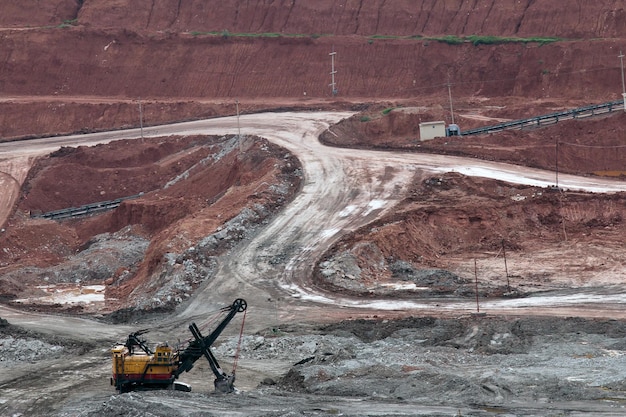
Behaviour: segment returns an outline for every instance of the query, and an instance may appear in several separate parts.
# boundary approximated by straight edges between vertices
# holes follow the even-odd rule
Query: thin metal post
[[[140,122],[140,126],[141,138],[143,141],[143,118],[142,103],[140,98],[139,101],[139,108]]]
[[[451,116],[452,124],[454,124],[455,123],[454,118],[453,107],[451,91],[451,85],[449,81],[448,83],[448,87],[449,99]]]
[[[559,186],[558,181],[558,173],[559,169],[558,162],[559,144],[558,139],[557,137],[555,140],[555,178],[556,188],[558,189]]]
[[[618,56],[622,70],[622,99],[624,103],[624,111],[626,111],[626,85],[624,82],[624,55],[620,49]]]
[[[337,90],[336,86],[335,75],[337,72],[335,69],[335,59],[336,53],[334,50],[329,54],[331,57],[331,85],[330,83],[332,95],[336,95],[337,94]]]
[[[477,263],[476,259],[474,259],[474,263],[475,269],[474,267],[475,277],[475,289],[476,297],[477,313],[480,313],[479,304],[478,284],[477,273]]]
[[[509,293],[511,291],[510,284],[508,269],[506,256],[505,241],[506,240],[502,239],[502,248],[504,261],[506,277],[507,279],[507,289]]]
[[[238,137],[241,137],[240,122],[239,104],[239,102],[240,101],[236,100],[236,105],[237,121],[238,133]]]

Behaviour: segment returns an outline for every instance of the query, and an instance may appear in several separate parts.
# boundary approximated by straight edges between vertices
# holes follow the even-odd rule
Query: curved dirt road
[[[236,249],[236,253],[224,259],[219,272],[184,308],[173,322],[194,318],[200,320],[217,305],[238,297],[247,298],[264,319],[255,324],[261,327],[314,315],[321,319],[325,316],[370,314],[375,311],[386,311],[455,314],[474,311],[475,305],[467,301],[451,301],[442,306],[440,300],[403,301],[339,298],[314,288],[309,279],[314,263],[321,253],[344,232],[357,229],[383,214],[402,198],[413,176],[427,172],[436,173],[455,171],[466,175],[493,178],[515,183],[542,186],[554,185],[554,173],[523,167],[464,158],[422,154],[330,148],[320,144],[317,139],[322,130],[351,114],[338,112],[319,112],[315,113],[269,113],[242,115],[238,122],[236,116],[144,128],[144,136],[199,134],[237,134],[262,136],[292,151],[302,162],[305,174],[303,190],[285,210],[255,238]],[[523,314],[532,313],[591,316],[626,316],[620,307],[626,302],[626,290],[620,289],[609,295],[572,293],[530,297],[513,303],[509,300],[491,301],[482,305],[485,312]],[[23,181],[33,156],[49,153],[62,146],[92,145],[118,139],[131,139],[140,137],[139,129],[125,130],[0,144],[0,162],[13,168],[10,173],[19,182]],[[602,179],[578,177],[560,174],[559,185],[564,188],[601,192],[626,191],[626,183]],[[0,198],[0,207],[10,207],[15,196],[4,192]],[[20,321],[18,313],[0,310],[0,316],[11,315],[16,324],[27,324],[28,320]]]
[[[372,315],[436,314],[455,316],[474,311],[474,303],[454,299],[442,305],[441,300],[399,301],[380,299],[339,298],[316,288],[309,279],[314,264],[322,252],[345,232],[361,227],[392,208],[405,194],[406,189],[415,175],[456,171],[514,182],[544,186],[553,184],[554,173],[515,166],[454,157],[328,148],[317,142],[318,133],[350,114],[346,113],[272,113],[241,116],[239,126],[235,117],[144,128],[144,136],[199,134],[236,134],[239,128],[243,134],[263,136],[293,152],[302,161],[305,177],[302,192],[269,224],[253,239],[242,244],[222,260],[219,272],[170,318],[164,317],[152,326],[151,340],[158,340],[178,334],[192,320],[202,323],[210,312],[238,297],[247,299],[251,312],[246,323],[252,331],[297,321],[317,321]],[[30,329],[96,343],[102,349],[92,349],[88,355],[64,358],[47,363],[47,373],[35,372],[37,365],[23,364],[0,378],[4,390],[0,409],[34,410],[57,409],[64,401],[79,401],[87,395],[93,403],[106,401],[112,392],[108,384],[109,362],[107,342],[120,340],[135,328],[128,326],[112,325],[86,319],[28,313],[0,306],[0,316],[11,323]],[[625,318],[626,289],[611,288],[604,294],[594,293],[592,289],[552,292],[516,300],[495,300],[483,303],[481,311],[498,314],[545,314]],[[0,144],[0,172],[4,172],[0,185],[15,190],[23,181],[34,156],[46,154],[64,146],[90,145],[125,138],[139,138],[140,130],[134,129]],[[601,192],[626,191],[626,183],[560,175],[559,184],[564,187]],[[289,364],[267,363],[247,363],[247,371],[274,374]],[[0,207],[10,208],[16,196],[1,189]],[[233,327],[224,333],[237,332]]]

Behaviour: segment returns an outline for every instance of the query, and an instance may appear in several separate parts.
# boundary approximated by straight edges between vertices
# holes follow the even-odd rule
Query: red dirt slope
[[[55,26],[76,18],[79,8],[79,3],[84,2],[81,0],[48,0],[44,1],[36,0],[3,0],[2,5],[2,11],[0,14],[0,27],[5,28],[25,28],[51,25]]]
[[[30,294],[30,286],[73,282],[76,276],[82,282],[108,280],[114,309],[126,303],[131,291],[138,289],[151,293],[160,289],[150,275],[167,261],[167,254],[183,252],[204,238],[221,229],[223,224],[246,209],[255,211],[257,221],[262,221],[293,195],[299,187],[299,163],[286,152],[262,139],[249,137],[240,144],[232,138],[216,138],[193,136],[181,138],[160,138],[129,142],[119,141],[93,147],[65,148],[39,161],[30,174],[23,188],[23,196],[15,213],[0,236],[0,246],[7,249],[0,252],[0,266],[3,270],[1,299]],[[119,208],[96,216],[61,222],[29,219],[28,213],[44,212],[132,195],[144,192],[141,197],[123,202]],[[151,243],[136,262],[130,266],[100,250],[89,249],[107,240],[121,249],[128,244],[128,252],[138,251],[131,245],[145,238]],[[208,258],[228,248],[237,238],[223,238],[222,244],[202,254]],[[93,274],[88,272],[90,268],[115,271]],[[185,289],[199,283],[186,284]]]
[[[5,28],[26,27],[30,30],[3,30],[0,40],[0,140],[29,134],[48,134],[137,125],[137,98],[155,104],[147,107],[147,124],[220,114],[233,114],[233,99],[257,102],[246,106],[247,110],[286,106],[321,106],[320,102],[340,100],[340,106],[377,100],[411,100],[413,105],[446,105],[448,82],[457,101],[480,103],[486,98],[552,99],[562,107],[619,99],[621,91],[619,53],[626,16],[622,2],[604,0],[567,5],[551,0],[449,2],[396,0],[392,4],[383,1],[253,2],[233,0],[209,4],[200,1],[140,3],[121,0],[103,2],[94,0],[41,2],[30,1],[4,3],[1,19]],[[445,35],[465,36],[472,35],[539,37],[553,36],[571,39],[544,45],[540,42],[479,45],[426,38]],[[331,95],[329,51],[337,51],[337,98]]]
[[[221,31],[259,33],[283,33],[357,35],[454,35],[551,36],[578,38],[618,37],[626,30],[626,13],[622,3],[611,0],[578,3],[574,5],[553,0],[481,0],[477,1],[395,0],[391,3],[384,0],[353,0],[341,1],[327,0],[305,1],[282,0],[267,2],[235,0],[208,3],[201,0],[183,2],[170,0],[153,3],[151,7],[138,7],[137,3],[129,0],[121,0],[102,2],[86,0],[79,14],[79,23],[106,28],[128,27],[137,30],[168,30],[176,32],[199,31]]]
[[[573,120],[566,120],[550,126],[521,130],[513,130],[484,135],[448,137],[422,142],[419,135],[419,123],[434,120],[449,120],[449,112],[442,109],[438,111],[420,109],[413,107],[398,107],[388,112],[368,111],[345,120],[333,128],[333,134],[326,133],[321,137],[324,143],[335,146],[386,149],[400,149],[410,151],[466,156],[507,162],[550,170],[557,170],[556,146],[558,142],[558,171],[581,175],[605,175],[626,177],[626,150],[622,128],[626,123],[626,113],[620,110],[609,115]],[[482,125],[494,125],[499,123],[497,117],[523,118],[522,114],[505,109],[487,111],[489,118],[475,108],[457,107],[457,121],[463,130]],[[543,107],[541,111],[549,114],[549,108]]]

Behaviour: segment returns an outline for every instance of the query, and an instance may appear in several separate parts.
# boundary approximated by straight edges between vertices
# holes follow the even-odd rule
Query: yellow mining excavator
[[[153,352],[141,337],[147,330],[141,330],[130,334],[124,344],[119,344],[112,348],[112,371],[111,384],[121,393],[137,390],[160,389],[172,389],[184,391],[192,391],[189,385],[176,380],[184,372],[190,371],[198,359],[203,356],[207,359],[216,378],[214,384],[216,391],[226,393],[234,391],[235,365],[232,374],[228,375],[222,370],[210,348],[220,334],[237,313],[245,312],[248,304],[242,299],[236,299],[231,305],[220,310],[225,316],[212,332],[207,336],[203,336],[194,322],[189,327],[194,339],[189,341],[186,347],[173,348],[166,344],[157,345]],[[242,331],[245,320],[245,313],[242,322]]]

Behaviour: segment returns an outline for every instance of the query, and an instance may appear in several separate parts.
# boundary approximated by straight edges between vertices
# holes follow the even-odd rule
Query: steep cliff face
[[[329,52],[336,50],[337,98],[353,101],[388,100],[446,96],[449,82],[456,100],[471,100],[475,97],[511,97],[565,99],[584,104],[621,99],[620,61],[618,57],[626,27],[625,2],[612,0],[558,2],[554,0],[368,0],[317,1],[291,0],[258,1],[228,0],[214,3],[199,0],[135,2],[127,0],[53,0],[44,2],[33,0],[8,0],[2,3],[0,41],[0,96],[43,96],[52,102],[23,104],[0,101],[0,138],[39,133],[82,131],[136,123],[136,98],[165,102],[161,107],[146,105],[146,119],[151,123],[217,114],[236,98],[261,101],[274,98],[291,101],[332,99]],[[557,37],[570,39],[548,44],[538,42],[486,44],[459,43],[459,37],[471,35],[530,37]],[[83,97],[83,101],[93,100],[85,110],[76,111],[76,103],[57,103],[65,97]],[[97,101],[101,97],[118,97],[123,104]],[[199,108],[198,100],[217,102],[213,108]],[[453,38],[432,40],[445,35]],[[177,102],[195,104],[177,106]]]
[[[546,45],[528,44],[474,45],[470,43],[451,45],[437,41],[380,39],[370,42],[363,37],[305,38],[261,38],[154,34],[144,35],[122,31],[85,33],[81,28],[24,33],[15,32],[4,35],[1,54],[7,57],[0,67],[0,93],[20,95],[68,95],[175,98],[198,97],[330,97],[330,50],[336,49],[337,87],[341,97],[404,98],[440,94],[451,81],[456,96],[492,96],[565,97],[592,101],[619,98],[621,87],[618,56],[620,47],[618,40],[561,42]]]
[[[77,14],[83,0],[3,0],[0,6],[0,27],[5,28],[16,28],[33,27],[51,25],[59,25],[77,18]]]
[[[448,1],[428,0],[318,0],[314,1],[292,0],[260,1],[236,0],[215,2],[166,0],[138,5],[136,1],[127,0],[103,1],[86,0],[79,15],[81,23],[102,27],[132,27],[138,29],[184,31],[221,31],[261,33],[267,32],[311,34],[356,35],[450,35],[553,36],[573,38],[608,37],[620,36],[626,27],[626,13],[623,2],[618,0],[578,1],[563,2],[554,0],[452,0]]]
[[[2,3],[1,27],[14,27],[56,25],[75,19],[81,24],[99,28],[122,28],[153,31],[166,30],[177,32],[198,31],[226,31],[244,33],[271,33],[357,35],[366,36],[378,34],[403,36],[422,35],[443,35],[552,36],[571,38],[620,37],[626,28],[626,7],[622,0],[574,1],[563,2],[555,0],[367,0],[278,0],[272,1],[228,0],[216,2],[167,0],[146,2],[127,0],[52,0],[48,1],[28,0],[7,0]]]

